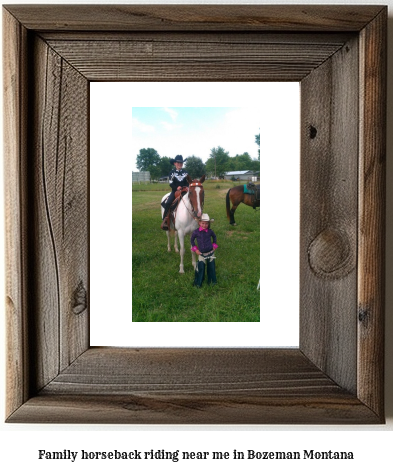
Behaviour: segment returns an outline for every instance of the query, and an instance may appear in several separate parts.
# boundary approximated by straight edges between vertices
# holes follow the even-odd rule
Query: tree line
[[[255,136],[255,141],[258,145],[258,159],[252,159],[248,152],[232,157],[229,154],[223,147],[219,146],[211,149],[208,160],[204,164],[201,158],[194,155],[186,157],[187,161],[185,167],[188,173],[192,177],[199,177],[205,174],[212,176],[221,176],[226,172],[247,170],[256,171],[260,171],[260,154],[259,150],[260,136],[259,134]],[[149,171],[152,180],[156,180],[164,176],[168,176],[173,167],[170,161],[171,157],[163,156],[162,158],[154,148],[144,148],[139,151],[137,157],[136,164],[139,171]]]

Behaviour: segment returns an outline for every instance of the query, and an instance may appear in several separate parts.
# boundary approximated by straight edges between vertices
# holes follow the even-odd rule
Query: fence
[[[141,172],[132,172],[132,181],[133,183],[138,182],[149,182],[151,181],[150,172],[148,171],[143,171]]]

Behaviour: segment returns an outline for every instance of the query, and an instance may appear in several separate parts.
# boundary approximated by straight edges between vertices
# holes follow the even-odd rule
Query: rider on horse
[[[169,184],[172,190],[165,203],[165,209],[161,226],[161,229],[165,230],[169,230],[168,219],[168,212],[171,205],[175,197],[175,192],[188,185],[187,177],[188,173],[182,169],[184,164],[186,160],[183,161],[182,155],[177,155],[175,158],[170,160],[170,163],[175,165],[175,168],[170,172],[169,179]]]

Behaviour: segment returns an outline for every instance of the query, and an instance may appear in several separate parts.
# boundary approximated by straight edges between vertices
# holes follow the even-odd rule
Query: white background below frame
[[[138,347],[298,347],[299,335],[299,230],[300,106],[299,83],[194,83],[190,95],[190,83],[94,83],[90,84],[91,105],[90,110],[91,131],[90,189],[90,345],[95,346]],[[130,156],[131,118],[132,107],[258,107],[261,111],[260,123],[261,143],[261,317],[259,323],[132,323],[132,234],[131,230],[132,210],[132,160]],[[166,253],[166,236],[157,226],[157,233],[162,232],[162,249]],[[174,271],[178,271],[178,255],[175,256]],[[193,275],[189,273],[184,275],[191,283]],[[170,291],[176,298],[176,289]],[[241,207],[237,211],[240,220]],[[219,282],[219,264],[217,276]]]

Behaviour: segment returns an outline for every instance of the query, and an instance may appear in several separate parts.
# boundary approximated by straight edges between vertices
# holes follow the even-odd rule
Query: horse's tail
[[[226,195],[226,207],[227,217],[230,221],[230,198],[229,196],[231,189],[229,189]]]

